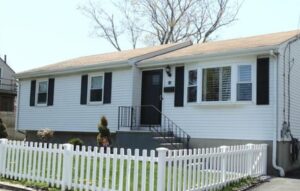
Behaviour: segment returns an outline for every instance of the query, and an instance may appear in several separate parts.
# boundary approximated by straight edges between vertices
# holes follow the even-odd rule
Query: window
[[[202,90],[202,101],[230,101],[231,97],[231,68],[229,65],[228,67],[224,67],[212,68],[203,69]]]
[[[90,102],[102,102],[103,92],[103,76],[92,76],[90,82]]]
[[[238,75],[237,92],[237,101],[251,101],[252,99],[252,90],[251,73],[251,65],[242,65],[238,66]]]
[[[188,74],[188,80],[187,97],[187,101],[190,102],[196,102],[197,100],[197,70],[190,70]]]
[[[38,82],[38,89],[37,104],[46,104],[47,102],[48,86],[48,81],[42,81]]]

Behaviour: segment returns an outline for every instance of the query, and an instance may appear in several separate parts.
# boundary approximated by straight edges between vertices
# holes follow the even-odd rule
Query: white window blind
[[[252,99],[252,79],[251,77],[252,73],[251,69],[251,65],[241,65],[239,66],[238,67],[238,75],[237,92],[237,100],[240,101],[251,101]]]
[[[203,73],[202,88],[203,86],[202,93],[202,101],[230,101],[231,97],[231,67],[219,67],[217,68],[213,68],[203,69]]]

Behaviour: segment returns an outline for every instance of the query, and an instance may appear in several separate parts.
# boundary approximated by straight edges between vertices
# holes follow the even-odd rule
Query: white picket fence
[[[126,150],[117,148],[104,150],[103,148],[93,147],[78,147],[74,150],[72,145],[68,144],[61,145],[14,141],[7,141],[7,139],[0,139],[0,175],[10,179],[34,181],[47,183],[52,186],[61,187],[63,191],[64,189],[84,190],[127,191],[155,191],[181,191],[214,190],[220,188],[232,182],[250,176],[258,176],[266,174],[267,156],[267,144],[255,145],[251,144],[235,146],[224,146],[216,148],[197,149],[189,150],[168,150],[164,148],[159,148],[155,151],[151,149],[150,156],[146,149],[141,152],[137,149],[132,154],[130,149]]]

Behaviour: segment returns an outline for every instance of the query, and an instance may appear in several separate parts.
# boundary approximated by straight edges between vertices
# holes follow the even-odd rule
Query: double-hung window
[[[203,69],[202,78],[202,100],[203,102],[208,101],[230,101],[231,99],[231,67],[229,66],[225,66],[227,67],[223,67],[209,68]]]
[[[190,70],[188,73],[188,79],[187,96],[187,102],[196,102],[197,100],[197,70]]]
[[[251,78],[252,73],[251,69],[251,65],[239,65],[238,68],[238,73],[237,92],[237,101],[251,101],[252,99],[252,76]]]
[[[48,81],[39,81],[38,84],[37,100],[37,104],[43,105],[47,103],[48,91]]]
[[[103,76],[101,75],[97,76],[91,76],[90,81],[90,85],[89,94],[90,94],[89,98],[90,102],[102,102],[103,98]]]

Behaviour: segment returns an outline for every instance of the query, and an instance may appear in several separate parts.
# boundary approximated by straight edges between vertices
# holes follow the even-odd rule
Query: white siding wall
[[[112,78],[112,97],[111,104],[89,105],[80,105],[81,75],[74,75],[58,77],[55,78],[54,105],[47,107],[29,107],[30,91],[30,80],[21,81],[20,99],[19,116],[19,129],[26,130],[36,130],[44,128],[49,128],[55,131],[72,131],[93,132],[97,132],[97,125],[101,116],[105,115],[108,119],[109,127],[113,132],[117,129],[118,117],[118,106],[127,105],[131,105],[132,85],[132,73],[131,69],[125,69],[113,71]]]
[[[273,61],[270,65],[270,105],[260,106],[256,105],[256,56],[248,56],[250,57],[232,58],[227,58],[222,60],[218,60],[188,64],[185,65],[185,83],[187,83],[187,70],[197,68],[200,66],[216,66],[232,64],[252,64],[253,79],[253,102],[245,104],[213,105],[204,105],[190,104],[186,103],[186,90],[187,84],[185,84],[185,98],[184,96],[185,103],[184,107],[174,107],[174,93],[164,93],[163,108],[163,113],[165,114],[187,132],[193,138],[205,138],[228,139],[262,140],[271,140],[273,136],[273,132],[275,128],[275,104],[274,90],[275,84],[274,65]],[[165,83],[170,79],[164,74]],[[175,74],[173,70],[172,79]],[[198,91],[202,92],[199,88]]]
[[[300,139],[300,74],[300,39],[291,44],[291,50],[287,49],[285,58],[286,64],[286,84],[285,88],[286,96],[286,120],[287,122],[288,102],[288,83],[287,79],[288,71],[289,53],[290,55],[290,59],[292,67],[291,72],[291,88],[290,86],[291,92],[291,122],[290,120],[292,134],[297,138]],[[280,136],[283,120],[284,122],[283,113],[284,100],[283,97],[283,76],[284,70],[283,68],[284,64],[283,60],[284,50],[287,44],[283,44],[279,51],[280,55],[279,56],[279,84],[278,82],[279,88],[279,104],[278,137],[280,140]]]

